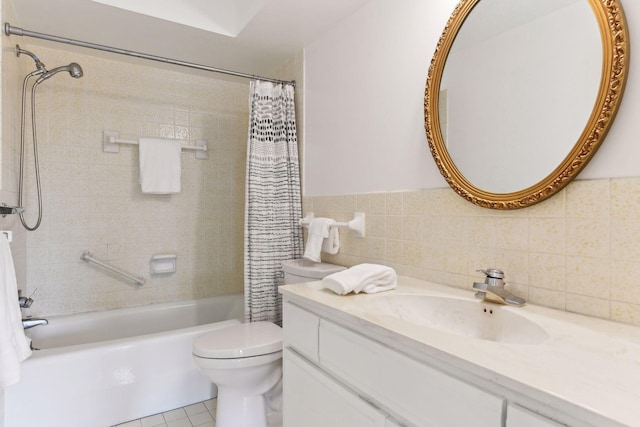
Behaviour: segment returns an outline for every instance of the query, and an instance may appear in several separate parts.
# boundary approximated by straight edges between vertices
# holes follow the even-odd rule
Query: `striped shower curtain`
[[[281,324],[281,299],[277,287],[285,282],[281,262],[301,257],[303,249],[302,229],[299,224],[301,217],[301,197],[293,86],[252,80],[250,94],[250,125],[248,139],[246,180],[244,273],[245,317],[247,321],[268,321]]]

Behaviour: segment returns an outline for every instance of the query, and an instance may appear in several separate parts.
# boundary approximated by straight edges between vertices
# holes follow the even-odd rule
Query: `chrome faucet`
[[[474,282],[473,289],[479,290],[475,294],[476,298],[508,305],[521,306],[525,305],[525,300],[512,294],[505,289],[504,272],[498,269],[492,268],[485,270],[476,270],[479,272],[483,272],[485,275],[485,279],[484,283]]]
[[[29,329],[41,325],[48,325],[48,319],[36,318],[32,318],[32,316],[25,316],[27,317],[22,319],[22,323],[24,330]],[[36,288],[30,297],[25,297],[21,295],[22,291],[18,289],[18,302],[21,309],[25,309],[30,308],[34,301],[32,298],[35,294],[37,290]]]
[[[22,319],[22,323],[24,330],[28,329],[41,325],[45,325],[49,324],[47,319],[39,318],[31,318],[31,316],[27,316],[27,318]]]

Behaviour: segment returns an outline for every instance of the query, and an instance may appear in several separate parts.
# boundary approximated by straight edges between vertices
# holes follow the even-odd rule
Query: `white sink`
[[[512,308],[478,301],[436,296],[421,295],[395,294],[377,298],[367,302],[366,307],[360,307],[365,311],[373,314],[377,317],[393,317],[403,321],[448,333],[473,338],[503,343],[518,344],[537,344],[546,340],[549,335],[542,327],[516,312],[520,308]]]

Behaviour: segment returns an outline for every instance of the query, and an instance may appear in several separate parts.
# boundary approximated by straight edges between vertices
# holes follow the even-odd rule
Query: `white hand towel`
[[[371,294],[389,290],[396,288],[397,284],[397,276],[395,270],[389,267],[381,265],[364,263],[330,275],[323,278],[322,285],[327,288],[340,295],[345,295],[351,292],[357,293],[362,292]]]
[[[328,237],[323,240],[322,247],[322,251],[330,254],[334,255],[338,253],[340,244],[339,239],[339,231],[338,227],[330,227],[329,230]]]
[[[321,262],[321,253],[323,241],[325,238],[329,237],[329,230],[331,225],[336,223],[334,220],[326,218],[313,218],[310,223],[305,250],[302,258],[315,262]]]
[[[10,247],[5,235],[0,233],[0,389],[16,383],[20,380],[20,362],[31,355],[30,340],[25,336],[21,320],[21,314],[19,306],[15,272]]]
[[[158,194],[166,194],[179,193],[181,189],[181,141],[168,139],[154,138],[139,138],[140,179],[141,188],[143,193]]]

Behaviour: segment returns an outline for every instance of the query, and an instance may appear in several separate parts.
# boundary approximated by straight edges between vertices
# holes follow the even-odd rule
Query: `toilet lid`
[[[194,355],[205,358],[212,358],[219,359],[248,357],[268,354],[282,350],[282,329],[273,323],[269,322],[254,322],[240,324],[224,328],[207,333],[197,338],[193,345],[193,351]]]

